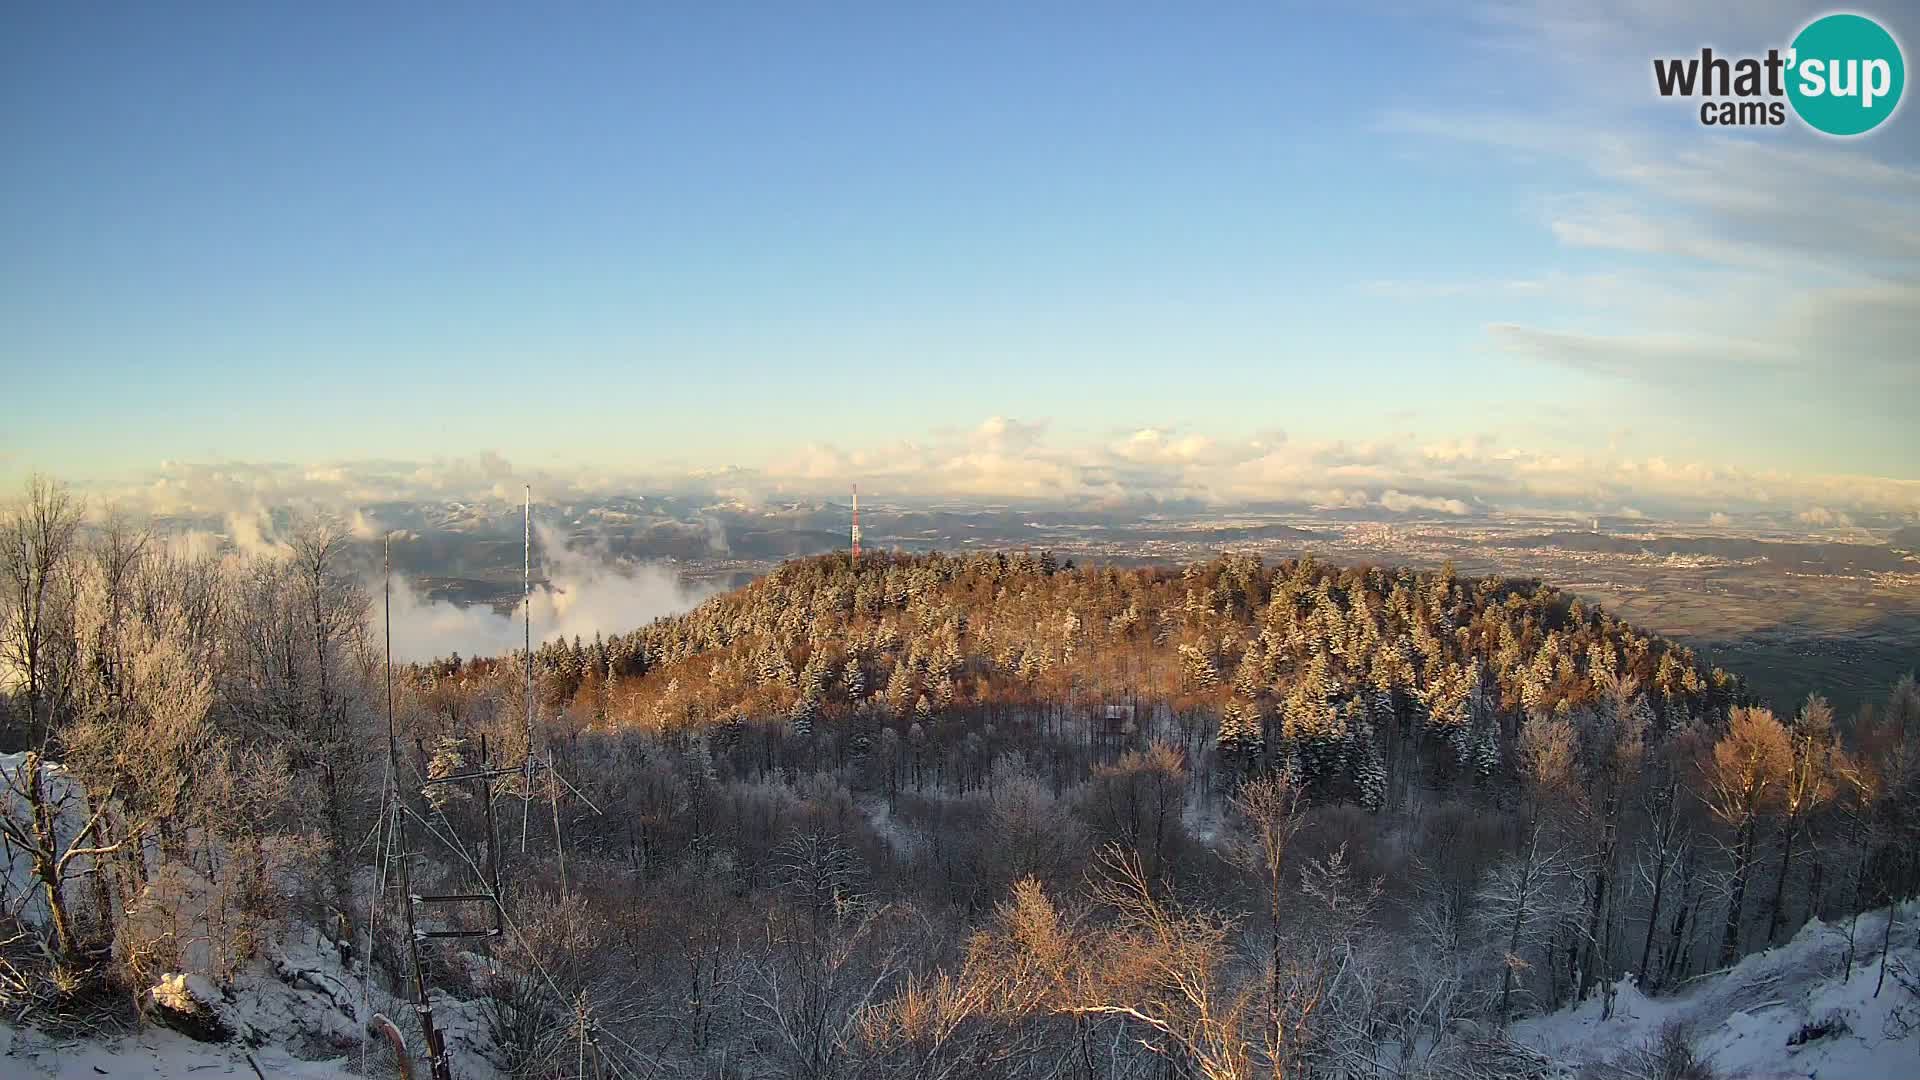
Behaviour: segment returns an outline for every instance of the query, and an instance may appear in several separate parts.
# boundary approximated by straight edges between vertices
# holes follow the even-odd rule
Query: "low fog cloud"
[[[536,587],[531,599],[532,632],[536,645],[558,638],[592,640],[597,633],[606,637],[636,629],[659,617],[687,611],[716,590],[711,586],[689,585],[667,564],[617,562],[599,549],[569,550],[563,535],[544,526],[538,529],[547,588]],[[392,605],[394,657],[404,662],[419,662],[458,653],[467,657],[498,655],[520,648],[523,640],[521,605],[505,615],[486,605],[462,606],[421,596],[403,579],[395,577]]]
[[[712,585],[688,585],[669,564],[620,560],[600,546],[575,546],[562,531],[536,523],[536,574],[545,579],[532,593],[532,631],[536,644],[558,638],[610,636],[631,631],[659,617],[685,612],[716,591]],[[394,574],[391,608],[394,656],[401,662],[425,661],[458,653],[465,657],[500,655],[522,647],[523,637],[521,604],[504,614],[487,605],[463,606],[422,595],[401,573]],[[224,531],[184,530],[166,535],[165,542],[179,554],[279,558],[291,552],[288,534],[267,509],[257,505],[225,515]],[[339,520],[353,539],[374,544],[385,535],[400,543],[416,537],[408,530],[390,531],[365,511],[355,510]],[[376,545],[372,555],[372,575],[363,582],[374,603],[375,632],[379,631],[382,591]]]
[[[1471,514],[1471,510],[1464,501],[1454,498],[1444,498],[1405,494],[1397,490],[1389,489],[1380,496],[1379,505],[1385,509],[1396,512],[1413,511],[1428,511],[1460,516]]]
[[[1815,506],[1798,514],[1797,519],[1800,523],[1817,528],[1851,527],[1854,523],[1847,513],[1833,511],[1823,506]]]

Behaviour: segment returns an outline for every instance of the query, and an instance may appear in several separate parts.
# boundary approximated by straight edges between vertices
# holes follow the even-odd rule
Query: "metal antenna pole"
[[[431,1076],[436,1080],[452,1080],[440,1034],[434,1025],[429,994],[419,948],[421,936],[416,924],[411,876],[412,853],[409,848],[405,817],[400,801],[398,782],[400,777],[394,704],[391,635],[391,565],[389,532],[383,541],[384,588],[387,719],[390,767],[395,783],[392,793],[394,821],[401,864],[400,881],[415,995],[415,1011],[421,1023]]]
[[[498,840],[493,811],[493,787],[487,735],[483,730],[479,735],[481,773],[485,774],[480,779],[484,822],[487,833],[487,887],[491,894],[494,911],[494,936],[500,935],[504,929],[503,899],[497,851]]]
[[[526,773],[529,799],[532,795],[531,780],[534,769],[534,757],[532,753],[534,706],[530,625],[531,613],[530,568],[531,562],[530,485],[527,485],[526,518],[526,540],[525,575],[527,596],[524,603],[527,656],[527,668]],[[554,765],[550,740],[546,763],[547,779],[550,790],[550,807],[555,835],[555,851],[560,892],[563,896],[567,890],[563,835],[558,807],[558,786],[554,779],[557,774]],[[530,814],[523,816],[523,850],[526,840],[526,824]]]
[[[532,750],[534,713],[533,660],[530,625],[531,615],[531,530],[530,485],[525,485],[524,492],[523,603],[525,699],[523,775],[524,794],[523,809],[522,853],[527,849],[532,791],[533,759]]]
[[[552,751],[550,742],[546,765],[550,799],[550,806],[555,836],[555,850],[560,893],[565,896],[567,890],[566,867],[564,847],[564,839],[558,805],[558,793],[559,785],[555,780],[558,774],[554,764]]]
[[[530,484],[525,487],[524,520],[525,536],[523,554],[523,625],[524,631],[526,716],[525,720],[526,758],[529,763],[532,759],[531,752],[534,716],[533,683],[533,655],[531,649],[531,532]],[[528,774],[530,783],[531,769],[529,765]]]
[[[397,765],[397,739],[394,716],[391,635],[391,580],[390,531],[383,536],[384,635],[385,641],[386,684],[386,708],[390,763]]]

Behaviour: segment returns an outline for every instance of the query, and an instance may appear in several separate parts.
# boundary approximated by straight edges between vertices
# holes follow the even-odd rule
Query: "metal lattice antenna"
[[[390,765],[394,771],[393,776],[398,776],[398,749],[394,705],[391,623],[391,535],[390,531],[383,536],[384,618],[386,697],[386,715]]]
[[[861,532],[859,520],[858,489],[857,483],[853,483],[852,492],[851,560],[856,567],[861,557]]]
[[[533,653],[531,647],[531,507],[530,485],[524,486],[523,645],[525,656],[525,751],[523,771],[524,787],[522,850],[526,850],[529,832],[531,802],[534,796],[532,780],[536,767],[545,766],[551,811],[555,833],[555,851],[561,890],[566,891],[564,835],[558,808],[558,774],[550,743],[544,763],[536,762],[533,752],[535,710]]]
[[[523,564],[524,686],[523,694],[525,703],[523,759],[523,809],[522,852],[527,851],[532,794],[533,758],[532,750],[534,717],[533,658],[531,647],[531,532],[530,484],[524,487],[524,527],[525,531]]]
[[[414,1008],[422,1028],[430,1073],[434,1080],[452,1080],[442,1035],[435,1027],[425,967],[419,950],[423,934],[416,922],[411,866],[414,854],[409,847],[406,817],[397,785],[400,777],[397,733],[394,706],[391,619],[391,566],[389,533],[383,540],[385,649],[386,657],[386,703],[389,749],[389,765],[395,786],[384,794],[393,799],[389,809],[394,816],[392,825],[399,854],[401,891],[415,1000]]]
[[[532,742],[534,717],[533,680],[533,656],[531,648],[531,529],[530,484],[524,488],[523,612],[525,667],[525,747],[528,762],[532,759]],[[532,773],[529,766],[529,781]]]

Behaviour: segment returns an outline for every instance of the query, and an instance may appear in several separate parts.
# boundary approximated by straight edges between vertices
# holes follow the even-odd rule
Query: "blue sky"
[[[17,5],[0,18],[0,251],[0,363],[24,401],[0,441],[1,467],[100,478],[213,462],[442,461],[494,451],[526,467],[652,477],[737,466],[789,486],[889,473],[901,487],[1067,494],[1132,462],[1129,482],[1235,497],[1304,490],[1472,496],[1470,469],[1421,475],[1433,447],[1462,447],[1511,481],[1519,459],[1589,479],[1655,461],[1693,474],[1699,498],[1736,471],[1758,493],[1821,491],[1820,476],[1879,479],[1844,494],[1866,508],[1920,511],[1920,441],[1912,437],[1920,241],[1920,126],[1910,106],[1870,138],[1844,146],[1794,129],[1715,137],[1685,105],[1652,98],[1649,57],[1782,43],[1814,7],[1763,3],[1723,18],[1543,0],[1462,5],[965,5],[941,14],[876,3],[770,15],[766,5],[515,5],[454,15],[345,4]],[[1136,461],[1140,432],[1185,452]],[[1390,452],[1397,472],[1341,472]],[[1059,465],[1059,488],[1021,478]]]

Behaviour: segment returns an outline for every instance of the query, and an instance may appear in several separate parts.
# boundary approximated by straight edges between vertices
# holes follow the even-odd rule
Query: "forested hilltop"
[[[1227,557],[1179,570],[1074,569],[1042,553],[803,559],[680,616],[597,642],[552,643],[526,655],[386,666],[376,595],[347,568],[350,534],[339,522],[305,520],[271,553],[187,554],[40,481],[0,517],[0,629],[6,710],[0,759],[0,1005],[10,1024],[99,1033],[146,1020],[353,1061],[360,1074],[392,1075],[392,1058],[360,1036],[381,1012],[418,1054],[423,1033],[408,998],[428,987],[459,1075],[763,1078],[1556,1077],[1566,1073],[1513,1023],[1579,1001],[1609,1008],[1623,985],[1660,996],[1822,918],[1843,920],[1845,973],[1878,968],[1884,1045],[1906,1046],[1920,1021],[1912,920],[1897,907],[1856,939],[1849,917],[1913,893],[1920,812],[1920,688],[1904,679],[1881,706],[1838,718],[1816,694],[1776,713],[1691,654],[1537,582]],[[1685,1030],[1628,1049],[1617,1076],[1703,1077]],[[1853,1039],[1826,1017],[1796,1039]]]
[[[1147,740],[1158,717],[1188,753],[1211,751],[1223,791],[1248,776],[1276,771],[1307,787],[1317,802],[1351,802],[1372,810],[1399,805],[1413,789],[1476,791],[1495,799],[1509,788],[1522,721],[1529,714],[1563,717],[1583,731],[1620,719],[1652,735],[1744,705],[1740,680],[1538,581],[1319,564],[1312,556],[1275,565],[1235,554],[1182,569],[1077,569],[1046,552],[868,557],[857,565],[841,554],[790,562],[744,588],[612,640],[550,642],[535,652],[543,706],[566,709],[580,725],[703,738],[739,775],[900,758],[916,783],[964,791],[981,784],[996,755],[1031,732],[1081,732],[1087,753]]]
[[[602,739],[643,748],[649,779],[589,780],[595,798],[622,805],[586,843],[643,876],[720,843],[741,880],[779,889],[798,850],[817,873],[823,842],[867,897],[913,898],[978,929],[945,977],[987,979],[978,951],[1018,950],[1071,897],[1076,943],[1090,950],[1164,949],[1147,984],[1102,983],[1114,974],[1076,969],[1079,1024],[1096,1014],[1205,1075],[1226,1077],[1360,1059],[1387,1043],[1400,1062],[1369,1061],[1385,1075],[1468,1075],[1512,1048],[1449,1042],[1463,1019],[1492,1024],[1614,990],[1622,975],[1655,992],[1788,937],[1810,917],[1848,915],[1913,890],[1916,797],[1920,795],[1920,692],[1910,677],[1892,689],[1886,708],[1838,720],[1818,693],[1782,713],[1749,698],[1738,678],[1540,581],[1230,556],[1180,569],[1077,568],[1045,552],[800,559],[689,612],[607,640],[547,643],[534,654],[540,707],[588,777],[603,777]],[[521,660],[428,664],[420,684],[448,700],[512,700]],[[1690,1052],[1678,1034],[1641,1056],[1679,1068]],[[1157,978],[1222,980],[1168,997]],[[1337,985],[1349,963],[1363,966],[1362,987]],[[1356,956],[1364,928],[1390,931]],[[1079,1075],[1125,1075],[1112,1060]],[[1485,1075],[1533,1075],[1510,1061]]]

